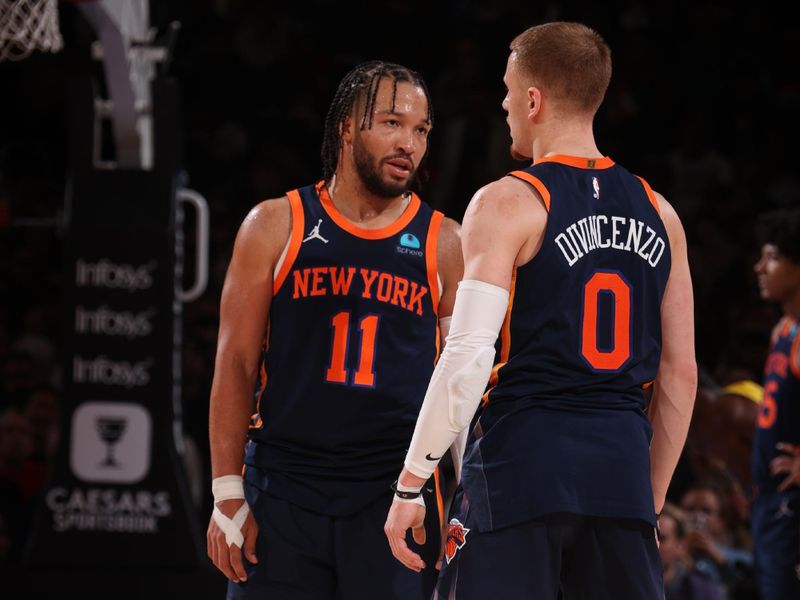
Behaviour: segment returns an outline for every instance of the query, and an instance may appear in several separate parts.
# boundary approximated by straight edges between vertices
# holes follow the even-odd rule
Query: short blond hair
[[[609,84],[612,70],[610,49],[598,32],[582,24],[570,22],[553,22],[532,27],[518,35],[510,44],[511,51],[516,54],[516,63],[520,76],[529,78],[534,85],[540,87],[563,107],[577,113],[594,115],[602,102]]]

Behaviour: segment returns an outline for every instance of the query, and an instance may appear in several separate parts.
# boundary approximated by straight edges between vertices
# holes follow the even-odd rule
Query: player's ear
[[[342,144],[345,145],[352,143],[353,135],[353,119],[351,115],[347,115],[339,125],[339,132],[342,140]]]
[[[538,115],[542,105],[542,94],[540,89],[536,86],[532,86],[527,89],[528,101],[528,118],[533,119]]]

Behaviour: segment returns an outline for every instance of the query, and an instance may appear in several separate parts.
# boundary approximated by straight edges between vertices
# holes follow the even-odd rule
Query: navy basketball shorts
[[[753,504],[751,517],[756,581],[761,600],[797,600],[800,596],[800,490],[793,489],[788,492],[762,495],[756,498]]]
[[[566,513],[549,514],[511,527],[487,532],[479,532],[471,528],[468,513],[463,521],[454,510],[447,531],[445,557],[433,600],[526,600],[660,600],[664,599],[663,582],[663,569],[652,526],[643,520],[602,518]]]
[[[256,544],[257,565],[245,561],[248,579],[245,583],[228,583],[227,600],[430,600],[437,574],[433,566],[440,552],[440,517],[435,493],[426,492],[426,544],[421,547],[414,543],[409,532],[407,539],[410,548],[419,553],[428,566],[421,574],[410,570],[393,557],[383,528],[393,496],[391,491],[355,514],[342,518],[307,511],[289,502],[271,496],[245,481],[245,495],[260,528]]]

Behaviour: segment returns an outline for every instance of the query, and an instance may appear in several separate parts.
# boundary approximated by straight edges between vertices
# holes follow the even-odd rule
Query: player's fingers
[[[242,556],[242,552],[240,548],[234,544],[234,545],[229,546],[229,556],[230,564],[236,578],[240,581],[247,581],[247,575]]]
[[[419,572],[425,567],[424,563],[419,555],[411,550],[407,545],[404,539],[400,538],[395,540],[395,545],[397,553],[396,556],[400,562],[410,569]]]
[[[244,541],[243,550],[246,557],[249,562],[254,564],[258,562],[255,550],[258,536],[258,527],[251,513],[249,513],[242,530]]]
[[[239,581],[231,566],[229,554],[229,548],[225,539],[224,535],[220,535],[216,537],[216,551],[217,559],[214,563],[220,571],[230,580],[235,582]]]
[[[385,530],[392,552],[396,559],[400,561],[405,566],[410,569],[418,572],[424,567],[424,563],[419,556],[408,548],[404,538],[405,531],[399,532],[394,528],[387,524]]]

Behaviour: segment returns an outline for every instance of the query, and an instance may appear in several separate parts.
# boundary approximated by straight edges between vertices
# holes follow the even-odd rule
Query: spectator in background
[[[746,531],[735,504],[732,500],[736,489],[735,484],[728,478],[729,488],[723,488],[725,476],[720,470],[715,479],[710,475],[694,483],[683,496],[681,506],[687,515],[688,532],[686,538],[687,547],[698,572],[702,573],[715,583],[724,586],[729,593],[744,586],[744,583],[752,577],[752,566],[753,560]]]
[[[664,568],[664,578],[665,600],[723,600],[724,596],[722,587],[712,581],[705,575],[696,570],[688,550],[687,539],[687,525],[685,513],[674,505],[668,502],[662,510],[659,522],[659,550]]]
[[[762,600],[786,600],[800,598],[800,412],[800,288],[800,209],[767,212],[759,221],[758,231],[762,254],[755,267],[762,299],[779,303],[784,314],[773,330],[764,373],[764,398],[759,411],[753,453],[753,469],[754,499],[752,515],[752,525],[756,558],[756,577]]]

